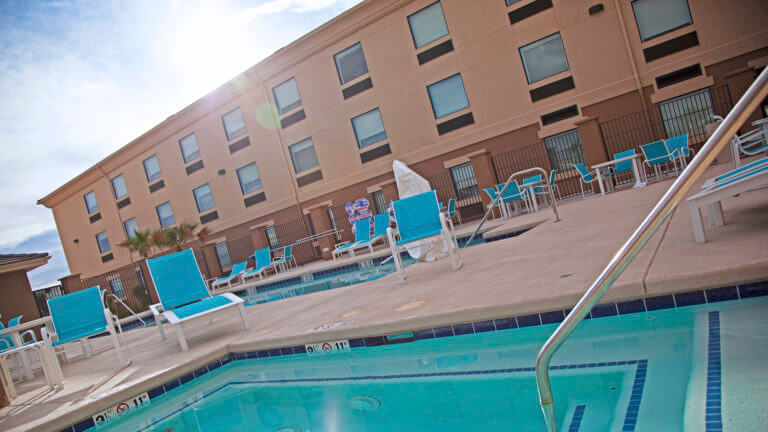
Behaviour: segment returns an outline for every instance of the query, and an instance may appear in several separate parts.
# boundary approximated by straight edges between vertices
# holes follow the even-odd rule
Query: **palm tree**
[[[174,247],[177,251],[181,251],[184,244],[196,236],[194,231],[197,227],[196,223],[183,222],[176,227],[166,230],[167,241],[167,245]]]
[[[149,229],[142,231],[134,231],[133,236],[131,236],[117,246],[127,248],[131,252],[135,252],[144,258],[148,258],[155,243],[151,239],[152,234]]]

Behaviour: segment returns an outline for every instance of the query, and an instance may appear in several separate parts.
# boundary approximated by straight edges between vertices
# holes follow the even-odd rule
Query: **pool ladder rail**
[[[142,327],[146,327],[147,323],[116,295],[110,292],[107,293],[107,298],[113,297],[112,304],[116,301],[121,305],[133,316],[139,321],[142,323]]]
[[[557,427],[553,396],[549,376],[549,368],[551,359],[563,343],[578,326],[596,303],[597,303],[672,212],[725,146],[729,143],[730,139],[747,120],[750,115],[768,95],[768,68],[765,68],[720,124],[698,153],[679,176],[636,230],[618,251],[588,290],[540,349],[536,364],[536,376],[540,400],[548,432],[555,432]]]

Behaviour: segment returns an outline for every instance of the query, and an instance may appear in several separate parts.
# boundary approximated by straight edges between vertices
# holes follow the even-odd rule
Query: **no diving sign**
[[[150,401],[147,392],[130,399],[122,402],[102,412],[97,414],[92,417],[96,427],[104,425],[115,419],[123,416],[142,407],[149,405]]]
[[[313,344],[305,345],[305,348],[308,354],[312,355],[317,354],[321,354],[344,351],[350,351],[350,348],[348,340],[339,340],[337,341],[333,341]]]

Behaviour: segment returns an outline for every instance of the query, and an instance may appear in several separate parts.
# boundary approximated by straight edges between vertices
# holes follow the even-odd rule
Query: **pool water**
[[[409,342],[357,348],[326,354],[300,354],[232,361],[187,383],[152,398],[150,406],[134,412],[106,426],[105,430],[188,431],[466,431],[483,430],[545,431],[538,398],[533,367],[538,349],[556,326],[551,324],[421,340],[406,337],[391,340]],[[759,412],[760,390],[768,383],[762,358],[768,344],[765,338],[767,298],[734,301],[585,320],[553,359],[551,373],[559,431],[662,431],[705,430],[705,423],[717,416],[730,397],[744,400],[757,393],[751,408],[735,403],[730,405],[747,413]],[[756,430],[753,416],[724,416],[739,431]],[[750,377],[736,391],[724,384],[720,395],[721,369],[725,377]],[[730,358],[738,362],[737,371],[725,361]],[[720,321],[723,327],[721,363]]]

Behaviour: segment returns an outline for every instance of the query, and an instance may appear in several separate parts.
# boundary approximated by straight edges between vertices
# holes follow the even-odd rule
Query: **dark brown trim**
[[[547,125],[558,122],[571,117],[578,116],[579,113],[577,105],[573,105],[545,114],[541,116],[542,125]]]
[[[680,69],[658,77],[655,79],[658,89],[664,88],[683,81],[702,75],[701,64],[696,64],[691,66]]]
[[[152,193],[156,192],[156,191],[161,189],[165,187],[164,180],[161,180],[157,182],[150,185],[149,188],[149,192]]]
[[[244,201],[245,207],[249,207],[258,203],[262,202],[266,200],[266,197],[264,192],[262,192],[255,195],[245,198]]]
[[[113,259],[114,257],[112,253],[111,252],[107,254],[102,256],[101,259],[102,263],[105,263]]]
[[[370,77],[368,77],[354,84],[342,89],[342,95],[345,100],[350,98],[364,91],[373,87],[372,81]]]
[[[417,55],[417,59],[420,66],[430,61],[450,52],[454,51],[454,47],[451,38],[433,47],[421,52]]]
[[[204,166],[203,162],[204,161],[200,160],[190,165],[185,168],[187,176],[203,168]],[[230,152],[231,150],[231,145],[230,147]]]
[[[699,45],[699,40],[696,32],[694,31],[644,49],[643,52],[646,62],[650,62],[664,57]]]
[[[90,223],[93,223],[101,219],[101,215],[100,212],[97,212],[89,217]]]
[[[127,197],[121,200],[116,203],[118,209],[121,209],[131,204],[131,202],[130,197]]]
[[[229,145],[229,150],[230,154],[234,153],[250,145],[250,141],[248,136],[245,137]]]
[[[531,100],[534,102],[575,88],[575,84],[573,79],[571,76],[564,78],[534,89],[530,90]]]
[[[322,173],[320,170],[308,174],[300,177],[299,176],[296,180],[298,186],[301,187],[320,180],[323,178]]]
[[[454,118],[441,123],[437,124],[437,129],[439,136],[455,130],[475,123],[474,117],[472,112],[470,112]]]
[[[213,211],[204,215],[200,216],[200,220],[201,224],[204,224],[210,222],[219,218],[219,216],[216,210]]]
[[[552,0],[536,0],[528,4],[519,8],[515,9],[508,13],[510,24],[513,25],[527,18],[553,7]]]
[[[302,109],[298,111],[281,119],[281,127],[284,129],[306,118],[305,111]]]
[[[362,163],[366,163],[373,160],[386,155],[391,154],[391,149],[389,144],[385,142],[385,144],[364,152],[360,154],[360,158]]]

